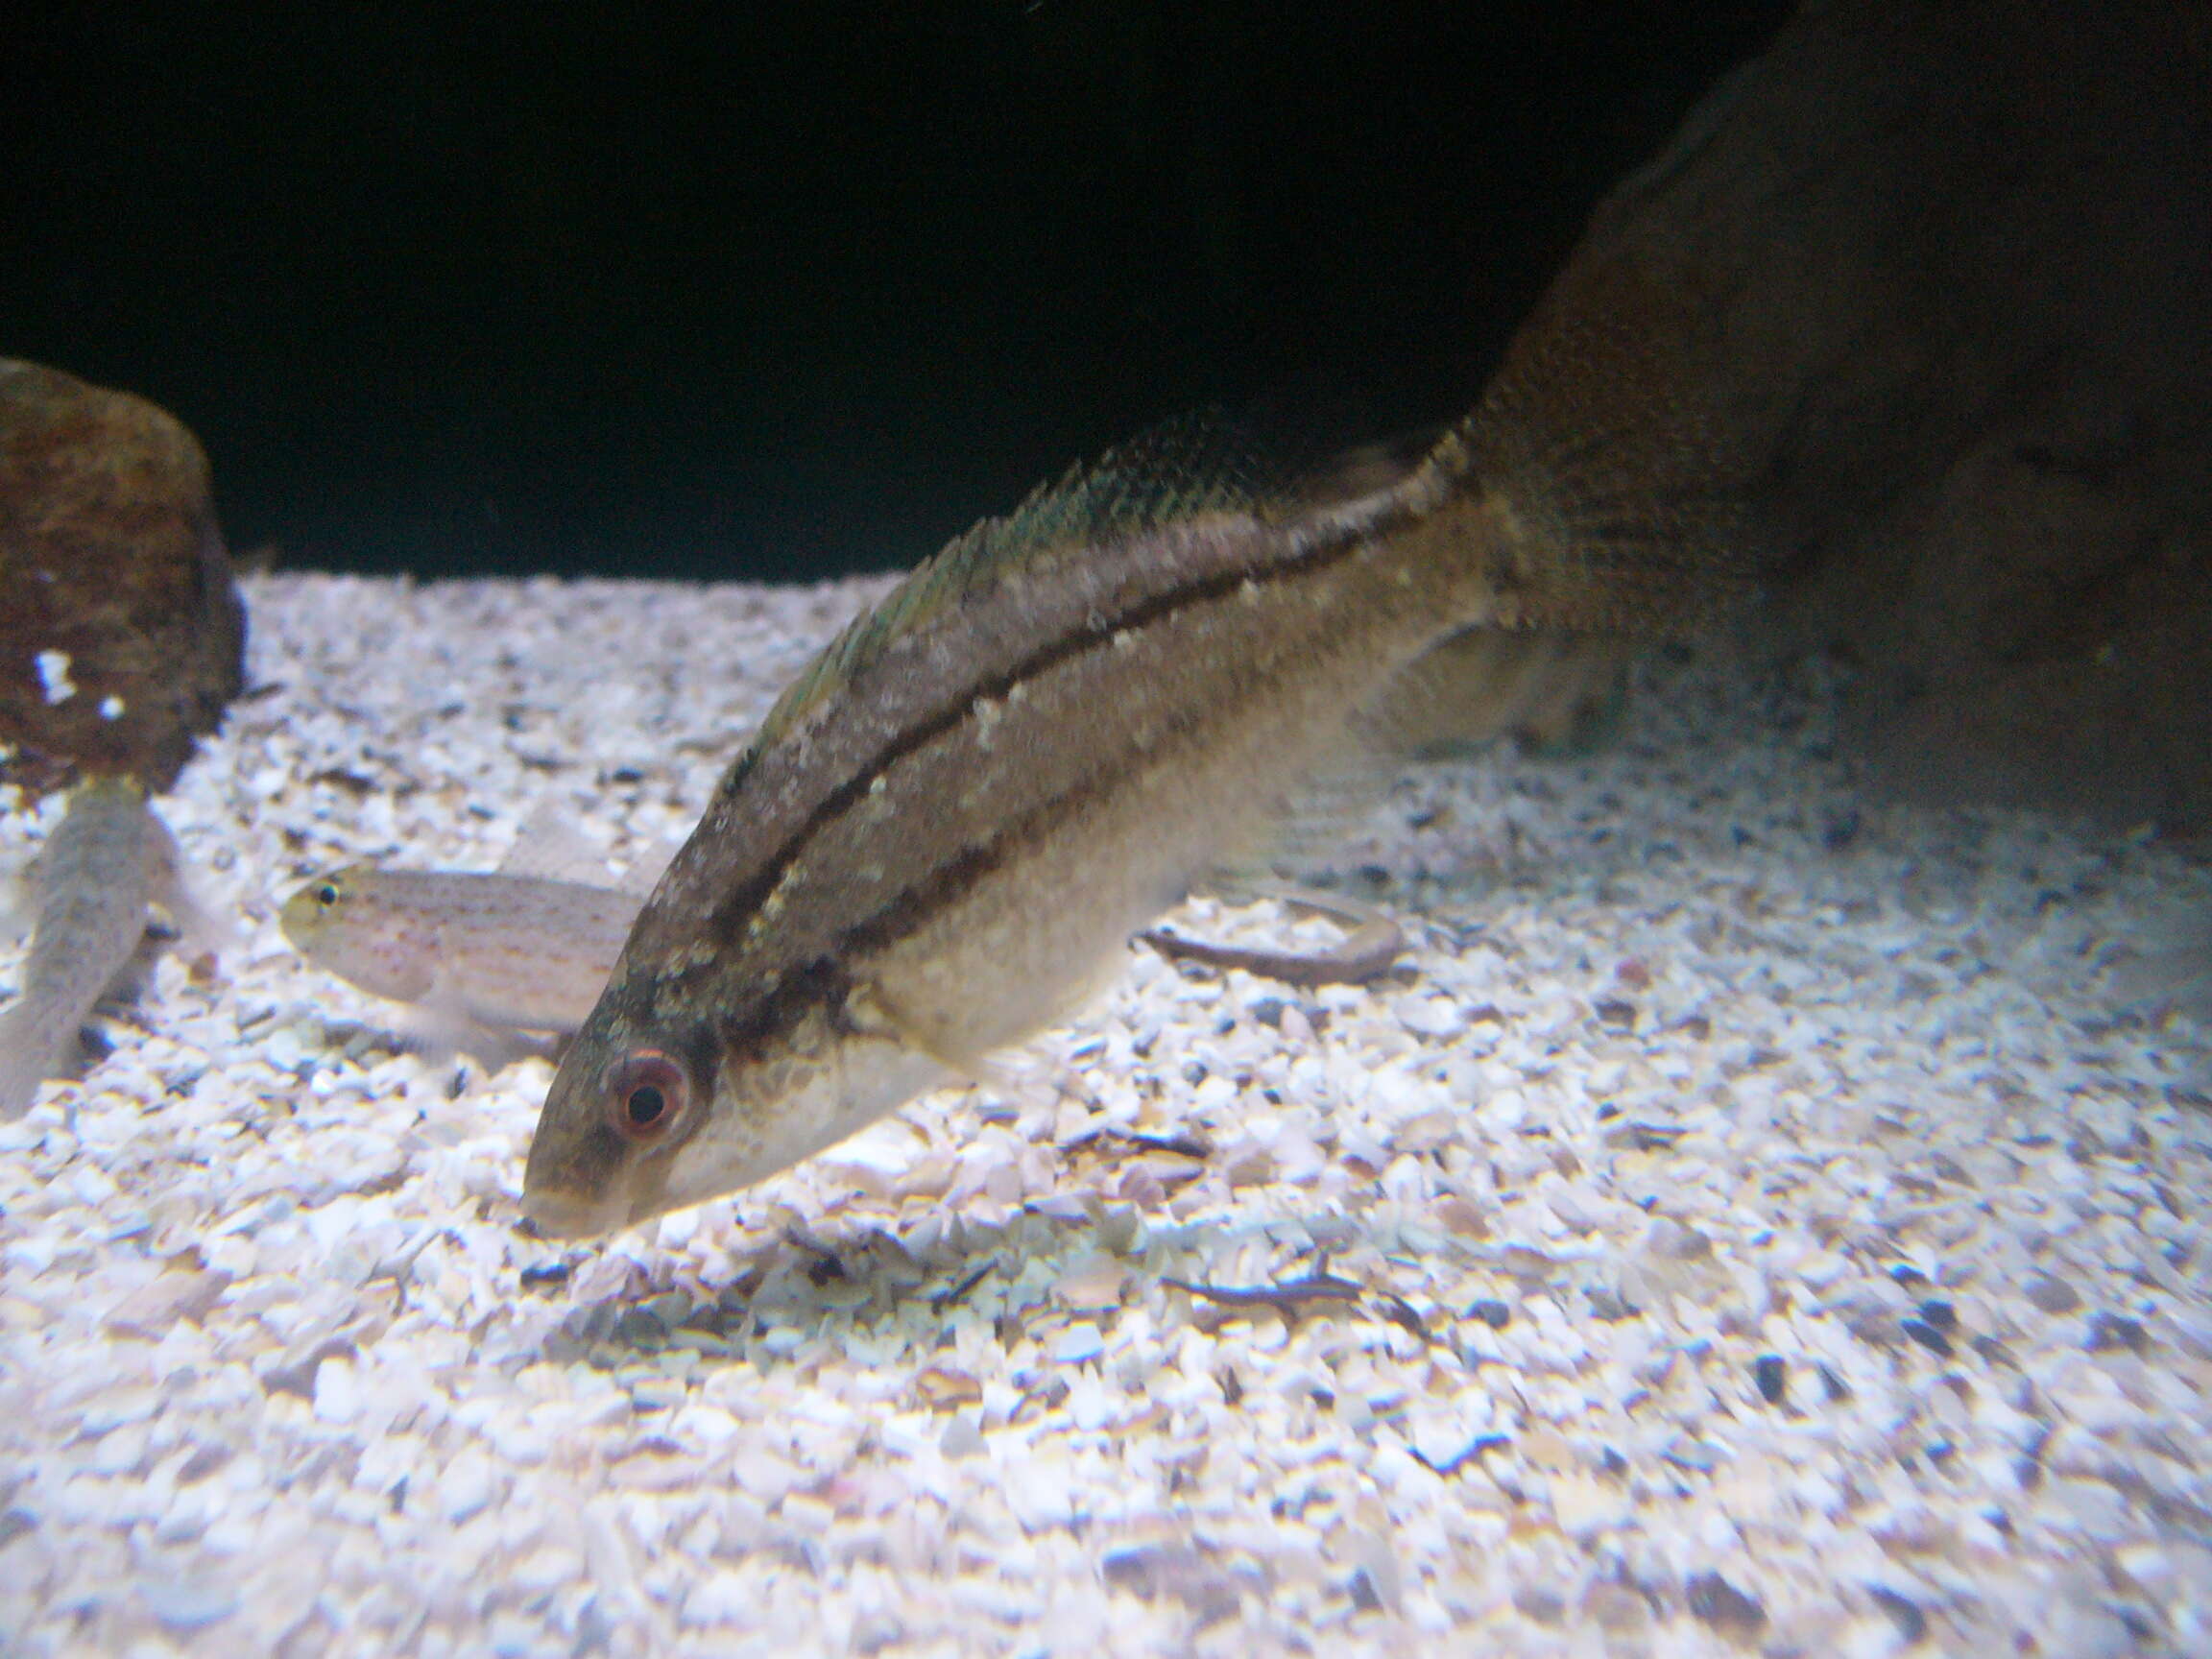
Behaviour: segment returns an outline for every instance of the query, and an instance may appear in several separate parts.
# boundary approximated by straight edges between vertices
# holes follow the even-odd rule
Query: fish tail
[[[61,1054],[43,1010],[24,1000],[0,1013],[0,1121],[21,1117],[33,1105],[40,1082],[62,1069],[66,1056]]]
[[[79,787],[36,864],[36,920],[20,998],[0,1017],[0,1119],[20,1117],[33,1102],[39,1082],[65,1070],[73,1055],[77,1032],[116,976],[129,969],[143,934],[154,880],[152,840],[160,832],[142,787],[130,779],[96,779]]]
[[[1496,597],[1483,621],[1614,633],[1671,629],[1700,619],[1745,591],[1754,565],[1740,476],[1694,360],[1692,313],[1684,299],[1623,253],[1548,293],[1516,335],[1475,410],[1437,444],[1409,487],[1443,504],[1480,504],[1497,531],[1479,548],[1479,580]]]

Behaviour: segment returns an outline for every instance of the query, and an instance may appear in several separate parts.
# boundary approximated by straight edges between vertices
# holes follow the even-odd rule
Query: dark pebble
[[[1918,1310],[1921,1319],[1936,1329],[1948,1334],[1956,1330],[1958,1321],[1954,1308],[1947,1302],[1936,1299],[1922,1301]]]
[[[229,1449],[212,1443],[198,1445],[176,1474],[177,1484],[186,1485],[205,1478],[228,1463],[233,1455]],[[0,1514],[0,1542],[12,1535],[7,1531],[7,1517]]]
[[[1517,1611],[1536,1623],[1547,1625],[1558,1625],[1566,1615],[1566,1602],[1558,1594],[1549,1590],[1526,1587],[1514,1591],[1513,1603]]]
[[[1736,1588],[1716,1573],[1692,1575],[1685,1583],[1686,1601],[1693,1616],[1721,1631],[1747,1640],[1756,1638],[1765,1628],[1768,1618],[1760,1602]]]
[[[1503,1329],[1508,1324],[1511,1314],[1509,1307],[1502,1301],[1485,1299],[1476,1303],[1468,1310],[1468,1316],[1479,1320],[1494,1329]]]
[[[1927,1635],[1927,1619],[1921,1608],[1907,1597],[1881,1586],[1869,1586],[1869,1594],[1876,1604],[1891,1619],[1904,1642],[1909,1646],[1919,1643]]]
[[[1594,1317],[1604,1322],[1618,1322],[1637,1316],[1639,1310],[1634,1305],[1627,1302],[1614,1289],[1600,1286],[1592,1286],[1586,1291]]]
[[[1697,1473],[1710,1473],[1717,1467],[1719,1461],[1711,1447],[1700,1441],[1678,1441],[1662,1454],[1666,1461],[1679,1468]]]
[[[527,1266],[521,1269],[519,1276],[521,1285],[526,1287],[557,1286],[565,1283],[571,1275],[571,1266],[564,1261]]]
[[[1823,1362],[1817,1368],[1826,1397],[1830,1403],[1840,1403],[1852,1399],[1852,1391],[1842,1378]]]
[[[2122,1603],[2113,1606],[2112,1610],[2136,1645],[2138,1651],[2149,1651],[2149,1646],[2159,1633],[2161,1626],[2141,1609]]]
[[[2047,1275],[2037,1275],[2030,1280],[2025,1286],[2025,1293],[2029,1301],[2043,1313],[2054,1315],[2061,1315],[2077,1311],[2081,1307],[2081,1297],[2072,1285],[2061,1279]]]
[[[1787,1393],[1787,1373],[1785,1361],[1779,1356],[1766,1355],[1756,1360],[1753,1369],[1755,1382],[1762,1397],[1768,1405],[1779,1406],[1785,1403]]]
[[[1900,1327],[1904,1334],[1937,1356],[1946,1358],[1952,1357],[1953,1345],[1944,1332],[1930,1324],[1918,1319],[1903,1320]]]
[[[1972,1338],[1971,1345],[1977,1355],[1989,1364],[2017,1370],[2019,1366],[2016,1358],[2006,1345],[1996,1337],[1984,1334]]]
[[[613,1334],[617,1340],[635,1348],[657,1351],[667,1346],[667,1333],[660,1321],[642,1308],[633,1308],[625,1310],[616,1318]]]
[[[1236,1576],[1214,1569],[1197,1547],[1187,1545],[1158,1545],[1129,1548],[1109,1555],[1101,1566],[1105,1583],[1149,1601],[1169,1599],[1179,1601],[1194,1615],[1201,1629],[1236,1612],[1241,1599]],[[890,1638],[871,1645],[855,1640],[854,1646],[861,1652],[876,1652],[900,1639]]]
[[[2089,1352],[2105,1352],[2123,1349],[2141,1356],[2149,1350],[2151,1343],[2146,1328],[2136,1319],[2100,1312],[2093,1318],[2084,1345]]]
[[[1382,1608],[1382,1602],[1365,1569],[1361,1568],[1355,1572],[1349,1587],[1350,1598],[1356,1609],[1361,1612],[1374,1612]]]

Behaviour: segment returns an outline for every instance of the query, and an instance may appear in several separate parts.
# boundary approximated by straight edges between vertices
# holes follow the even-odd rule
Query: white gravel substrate
[[[390,1010],[302,966],[276,932],[275,903],[299,876],[344,857],[490,869],[548,790],[619,857],[683,829],[780,685],[874,584],[808,591],[542,583],[430,587],[294,575],[251,583],[255,685],[162,809],[239,930],[210,975],[173,961],[108,1059],[0,1136],[0,1647],[12,1653],[1786,1653],[2212,1651],[2211,1039],[2191,1022],[2112,1011],[2127,955],[2212,915],[2207,870],[2146,837],[2097,838],[2028,816],[1861,806],[1828,753],[1826,689],[1671,661],[1646,669],[1623,745],[1589,762],[1438,767],[1406,782],[1353,864],[1379,864],[1414,946],[1395,979],[1316,993],[1178,969],[1137,950],[1108,999],[980,1089],[927,1097],[872,1135],[758,1190],[587,1249],[561,1249],[517,1231],[521,1162],[548,1071],[533,1060],[495,1075],[402,1051]],[[1271,939],[1315,924],[1198,907],[1174,921],[1204,936]],[[1292,1317],[1191,1293],[1307,1282]],[[56,815],[6,815],[0,856],[18,862]]]

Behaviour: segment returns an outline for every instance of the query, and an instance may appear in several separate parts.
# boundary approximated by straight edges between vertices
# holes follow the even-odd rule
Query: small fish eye
[[[684,1118],[689,1097],[689,1084],[682,1068],[671,1057],[655,1050],[637,1050],[618,1061],[608,1070],[603,1096],[608,1121],[621,1137],[636,1143],[649,1144],[661,1139]]]
[[[314,888],[314,898],[319,904],[326,908],[333,907],[340,902],[341,890],[335,882],[325,881]]]

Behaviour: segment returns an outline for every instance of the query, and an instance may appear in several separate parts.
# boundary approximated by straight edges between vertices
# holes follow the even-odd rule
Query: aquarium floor
[[[210,969],[170,960],[104,1061],[0,1132],[0,1630],[10,1653],[1786,1653],[2212,1651],[2212,1042],[2200,1024],[2114,1005],[2116,978],[2212,907],[2205,869],[2147,836],[2100,837],[2030,816],[1863,805],[1832,753],[1827,686],[1676,660],[1645,669],[1621,744],[1592,760],[1445,766],[1409,777],[1344,863],[1379,869],[1412,944],[1395,977],[1320,993],[1178,969],[1140,949],[1104,1000],[974,1089],[930,1095],[871,1134],[756,1190],[582,1248],[517,1231],[522,1159],[549,1072],[535,1059],[496,1073],[407,1051],[389,1009],[304,967],[276,931],[279,896],[313,869],[351,857],[492,869],[543,799],[619,861],[683,829],[780,685],[867,592],[535,583],[429,587],[292,574],[251,582],[252,690],[161,806],[234,933]],[[1327,933],[1319,923],[1196,908],[1178,925],[1240,940]],[[58,811],[0,827],[0,855],[19,862]]]

